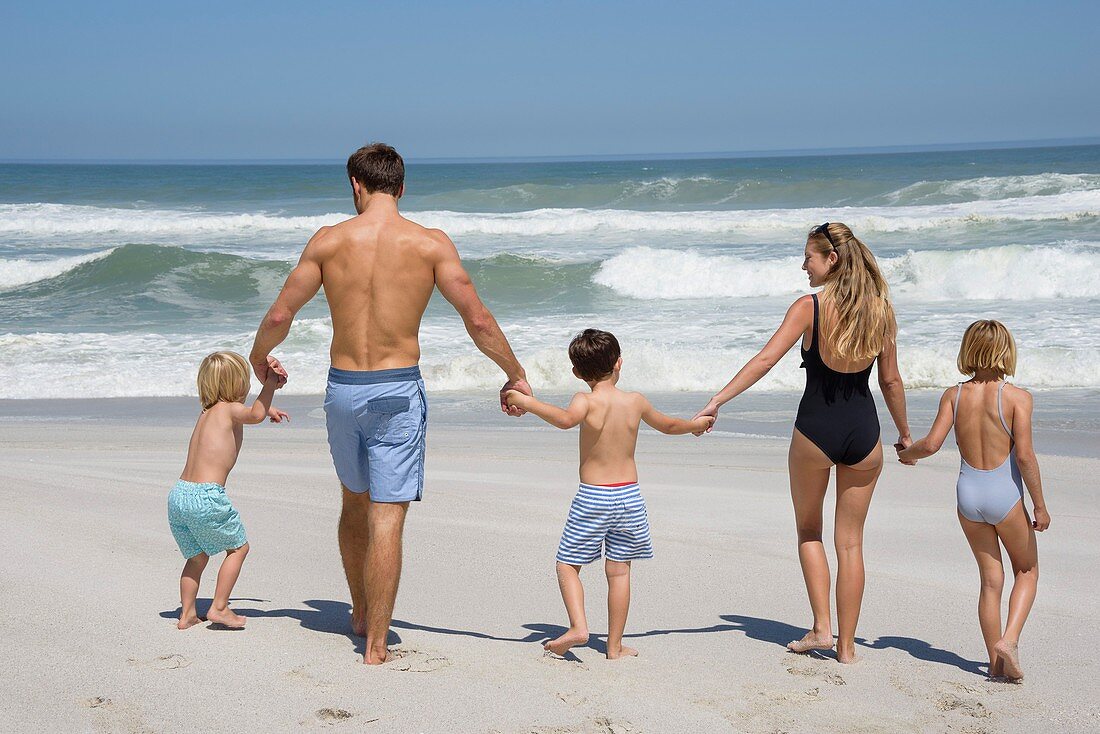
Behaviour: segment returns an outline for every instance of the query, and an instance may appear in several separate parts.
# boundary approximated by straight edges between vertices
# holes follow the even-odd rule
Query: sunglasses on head
[[[827,239],[833,249],[836,249],[836,246],[830,235],[828,229],[831,223],[827,222],[815,228],[812,234],[821,234]]]

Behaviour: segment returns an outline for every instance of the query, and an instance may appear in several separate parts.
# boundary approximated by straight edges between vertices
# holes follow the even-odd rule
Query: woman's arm
[[[954,391],[958,388],[949,388],[941,397],[938,412],[928,435],[903,449],[896,446],[899,461],[904,464],[913,465],[920,459],[926,458],[938,452],[942,445],[954,422]]]
[[[511,389],[505,392],[505,400],[507,405],[517,407],[527,412],[532,413],[551,425],[561,429],[570,429],[580,424],[585,418],[588,407],[587,399],[583,393],[576,393],[567,408],[563,409],[540,401],[532,396],[526,395],[515,389]]]
[[[765,376],[794,345],[813,324],[813,305],[812,296],[808,295],[799,298],[788,310],[781,325],[761,351],[743,366],[725,387],[724,386],[692,420],[707,416],[716,418],[720,407],[749,388]]]
[[[1032,423],[1033,397],[1027,391],[1020,389],[1020,398],[1015,402],[1012,419],[1012,431],[1018,466],[1033,503],[1034,511],[1033,527],[1040,532],[1048,528],[1050,523],[1050,517],[1045,505],[1039,467],[1033,446]]]
[[[897,445],[904,449],[912,443],[907,416],[904,386],[897,363],[896,327],[892,329],[894,335],[888,338],[884,347],[878,358],[878,378],[880,389],[899,434]]]

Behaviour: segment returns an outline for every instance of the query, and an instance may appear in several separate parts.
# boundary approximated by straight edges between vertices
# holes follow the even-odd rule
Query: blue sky
[[[1089,137],[1100,135],[1100,46],[1093,37],[1100,24],[1099,2],[778,2],[762,3],[530,2],[191,2],[9,2],[0,8],[0,159],[341,158],[364,140],[386,140],[412,158],[775,150]]]

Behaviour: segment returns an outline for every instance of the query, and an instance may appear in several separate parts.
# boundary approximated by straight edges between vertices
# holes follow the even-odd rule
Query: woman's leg
[[[836,594],[838,623],[837,658],[842,664],[855,661],[855,633],[860,612],[865,583],[863,555],[863,530],[872,495],[882,468],[882,445],[877,443],[870,455],[854,466],[837,465],[837,495],[834,525],[834,541],[838,563]]]
[[[1004,581],[1004,574],[997,532],[993,526],[983,522],[973,522],[959,513],[959,520],[979,568],[981,584],[978,605],[979,622],[989,658],[989,676],[998,676],[1002,675],[1000,658],[994,647],[1002,637],[1001,618],[1001,604]]]
[[[996,644],[996,650],[1004,665],[1004,674],[1011,679],[1023,679],[1023,672],[1019,662],[1017,647],[1020,635],[1036,596],[1038,573],[1037,547],[1034,529],[1021,500],[995,529],[1009,556],[1014,574],[1014,582],[1009,601],[1008,615],[1003,636]]]
[[[790,642],[788,648],[796,652],[806,652],[813,649],[832,649],[833,641],[830,614],[830,572],[822,541],[822,507],[828,484],[832,463],[816,445],[795,428],[788,457],[791,494],[794,508],[799,557],[813,615],[813,627],[802,640]]]

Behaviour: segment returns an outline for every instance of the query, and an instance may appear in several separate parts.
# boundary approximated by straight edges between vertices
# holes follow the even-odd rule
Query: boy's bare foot
[[[208,621],[232,628],[237,629],[243,628],[246,622],[246,618],[235,613],[227,607],[219,611],[211,606],[207,616]]]
[[[562,635],[555,639],[544,644],[544,650],[551,652],[559,656],[564,656],[569,649],[574,646],[586,644],[589,638],[587,630],[574,630],[571,628]]]
[[[814,650],[829,650],[833,649],[835,643],[831,634],[818,634],[811,630],[800,640],[790,642],[787,646],[788,650],[797,653],[805,653]]]
[[[636,656],[639,654],[636,649],[625,646],[621,646],[618,652],[613,652],[609,650],[606,655],[607,659],[612,660],[625,657]]]
[[[1022,681],[1024,676],[1019,660],[1018,647],[1018,643],[1010,642],[1002,638],[995,644],[994,649],[1003,666],[1003,675],[1010,680],[1015,682]]]
[[[187,629],[197,624],[200,624],[203,620],[194,614],[186,617],[181,616],[176,627],[180,630]]]

